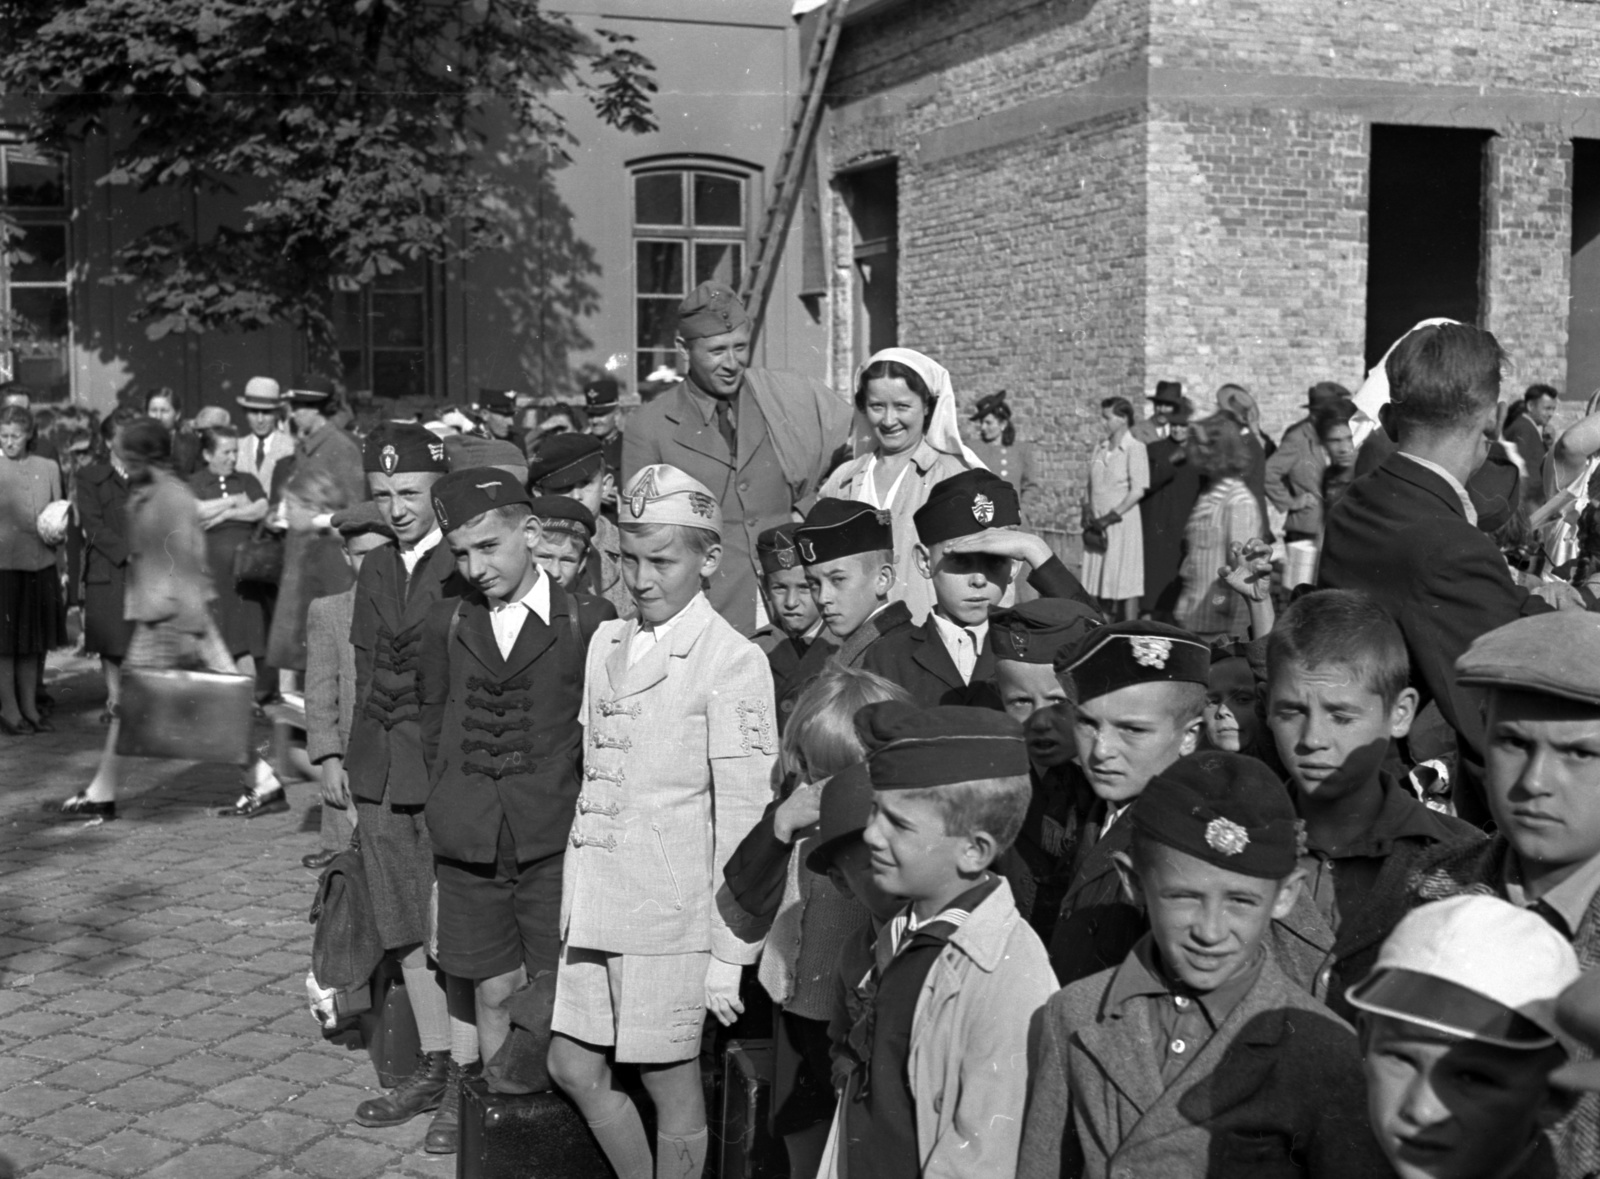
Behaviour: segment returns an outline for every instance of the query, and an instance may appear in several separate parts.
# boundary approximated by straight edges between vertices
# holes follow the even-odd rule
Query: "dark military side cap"
[[[477,405],[480,410],[507,415],[514,413],[516,406],[516,393],[512,390],[495,388],[479,387]]]
[[[579,537],[587,541],[596,534],[596,522],[594,516],[582,503],[568,496],[544,495],[532,499],[532,514],[539,520],[546,531]]]
[[[795,533],[796,546],[802,561],[808,565],[821,564],[859,553],[886,551],[893,549],[893,532],[889,514],[860,501],[832,498],[818,500]]]
[[[1090,631],[1103,625],[1103,617],[1090,606],[1071,599],[1040,598],[992,613],[989,618],[988,643],[996,658],[1005,661],[1052,665],[1061,650],[1075,647]]]
[[[449,469],[444,441],[420,424],[386,422],[373,431],[367,438],[363,448],[363,471],[368,474],[379,473],[386,475],[422,473],[444,473]]]
[[[819,875],[826,874],[835,856],[853,840],[860,837],[871,817],[874,804],[872,781],[865,761],[845,768],[828,779],[822,790],[818,833],[811,841],[805,862],[807,869]]]
[[[1589,612],[1564,610],[1523,617],[1482,635],[1456,660],[1457,681],[1464,686],[1514,689],[1600,706],[1600,616]]]
[[[1230,871],[1257,878],[1282,879],[1294,871],[1297,863],[1297,815],[1287,788],[1266,765],[1253,757],[1218,751],[1207,751],[1183,757],[1153,777],[1131,807],[1131,817],[1135,831],[1174,849]]]
[[[792,522],[786,522],[775,527],[762,531],[757,538],[757,554],[763,576],[798,567],[802,564],[796,547],[795,534],[798,525]]]
[[[528,478],[531,485],[543,491],[562,491],[587,483],[604,468],[604,442],[588,433],[564,432],[542,437],[535,447],[529,467]]]
[[[585,406],[590,412],[603,414],[609,412],[617,407],[620,397],[620,385],[613,377],[603,377],[589,383],[584,389]]]
[[[1003,712],[991,709],[951,706],[924,708],[904,701],[885,701],[867,705],[856,713],[855,727],[868,751],[867,762],[874,790],[883,791],[916,789],[1003,777],[1027,776],[1030,765],[1021,723]]]
[[[431,494],[436,517],[442,532],[447,534],[489,511],[517,504],[530,505],[531,500],[521,481],[510,473],[496,468],[483,467],[453,471],[434,484]]]
[[[1020,526],[1019,500],[1016,491],[1009,482],[984,469],[962,471],[933,485],[926,501],[912,516],[920,542],[929,547],[941,542],[995,528]]]
[[[1151,682],[1189,682],[1208,685],[1211,649],[1194,634],[1161,622],[1139,620],[1113,624],[1090,631],[1077,647],[1059,651],[1055,664],[1057,674],[1071,674],[1080,701],[1086,702],[1132,684]]]
[[[680,304],[678,333],[685,341],[725,334],[747,324],[750,320],[747,311],[732,289],[722,284],[707,282],[696,287]]]

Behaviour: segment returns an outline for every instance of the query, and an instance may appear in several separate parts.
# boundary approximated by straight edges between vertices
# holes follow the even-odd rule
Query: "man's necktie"
[[[715,417],[718,430],[728,448],[730,459],[735,459],[737,455],[736,431],[730,403],[727,399],[717,398],[715,408]]]

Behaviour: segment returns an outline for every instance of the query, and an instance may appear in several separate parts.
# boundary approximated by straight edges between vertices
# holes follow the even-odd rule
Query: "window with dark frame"
[[[380,276],[359,291],[338,293],[333,311],[343,381],[348,390],[368,392],[387,401],[428,399],[433,393],[434,327],[431,266],[418,260],[389,275]]]
[[[67,159],[23,142],[0,138],[0,204],[19,232],[0,256],[0,376],[29,385],[42,401],[70,400],[72,373],[72,256]]]
[[[682,379],[681,362],[675,343],[678,305],[700,282],[717,281],[737,289],[743,276],[748,230],[748,175],[727,170],[698,166],[678,165],[643,168],[633,174],[634,217],[635,377],[641,392],[647,395]]]

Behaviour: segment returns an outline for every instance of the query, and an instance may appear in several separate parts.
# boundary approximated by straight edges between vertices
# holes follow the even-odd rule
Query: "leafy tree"
[[[509,179],[517,163],[557,164],[573,139],[548,97],[557,88],[582,93],[608,125],[633,132],[652,130],[650,64],[617,32],[583,33],[564,16],[540,11],[539,0],[1,0],[0,90],[30,107],[28,135],[43,144],[63,144],[103,132],[111,138],[111,168],[95,182],[150,190],[168,187],[244,203],[241,217],[199,234],[180,222],[153,226],[121,247],[108,280],[139,283],[140,311],[152,339],[174,332],[259,328],[285,321],[306,332],[320,353],[332,351],[331,293],[360,287],[413,261],[461,258],[500,244],[521,196]]]

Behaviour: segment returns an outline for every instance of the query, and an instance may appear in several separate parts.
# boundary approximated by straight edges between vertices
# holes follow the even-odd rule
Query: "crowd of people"
[[[1600,920],[1600,519],[1600,406],[1554,433],[1552,390],[1536,384],[1508,415],[1500,397],[1504,354],[1489,332],[1439,319],[1410,330],[1358,388],[1313,384],[1304,417],[1274,444],[1247,389],[1227,384],[1203,417],[1173,381],[1157,386],[1150,417],[1107,397],[1083,499],[1083,562],[1076,576],[1038,531],[1039,472],[1002,393],[978,399],[964,440],[951,373],[923,352],[891,347],[867,359],[847,399],[818,382],[749,365],[749,317],[731,290],[706,283],[678,309],[685,378],[621,422],[614,382],[587,388],[587,429],[519,429],[515,393],[485,390],[477,407],[350,433],[329,379],[253,380],[240,401],[248,433],[213,414],[179,426],[170,395],[106,418],[99,463],[44,459],[28,409],[0,409],[0,477],[8,502],[0,718],[8,733],[48,723],[37,689],[43,653],[61,641],[60,544],[78,532],[86,643],[106,660],[113,735],[119,665],[230,668],[272,689],[301,687],[325,825],[319,868],[354,839],[372,900],[373,937],[398,960],[422,1048],[414,1073],[351,1113],[377,1128],[428,1116],[427,1151],[458,1149],[464,1085],[525,1094],[528,1057],[571,1104],[620,1179],[697,1179],[712,1142],[700,1060],[710,1027],[739,1025],[758,988],[773,1004],[770,1127],[791,1177],[1288,1175],[1575,1179],[1599,1173]],[[282,782],[258,759],[229,814],[246,818],[289,807]],[[63,812],[115,818],[115,736],[94,780]]]

